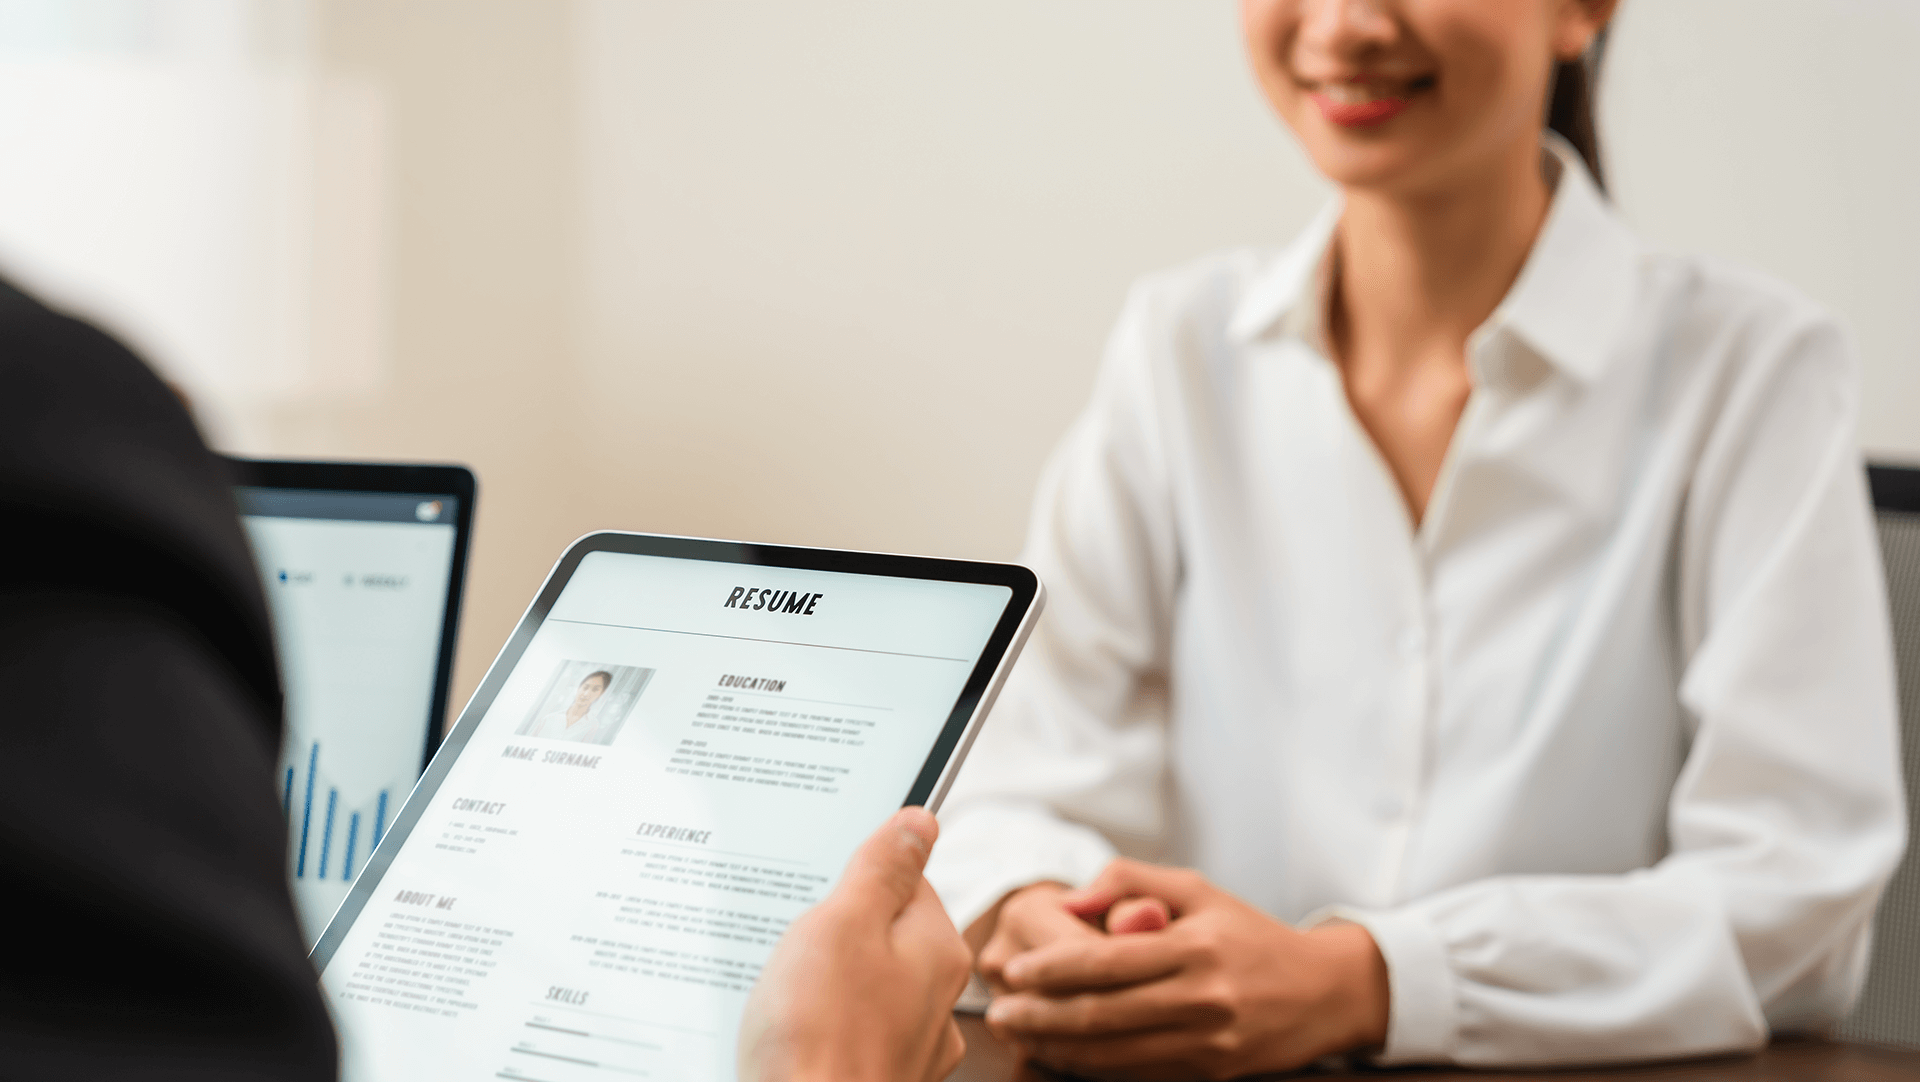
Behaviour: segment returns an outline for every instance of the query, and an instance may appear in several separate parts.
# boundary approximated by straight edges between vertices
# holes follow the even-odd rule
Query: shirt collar
[[[1633,235],[1607,205],[1576,150],[1556,133],[1547,132],[1542,145],[1559,173],[1548,215],[1516,281],[1488,321],[1474,337],[1474,343],[1501,329],[1510,330],[1548,363],[1585,383],[1597,377],[1634,300],[1639,249]],[[1228,327],[1235,340],[1248,342],[1279,326],[1319,347],[1329,246],[1343,206],[1337,198],[1324,207],[1297,242],[1283,252],[1250,284]]]
[[[1550,363],[1585,383],[1599,376],[1619,330],[1625,323],[1635,298],[1639,252],[1637,241],[1606,203],[1576,150],[1556,133],[1547,133],[1545,149],[1558,160],[1561,174],[1546,222],[1513,286],[1488,322],[1489,329],[1507,327]]]
[[[1322,283],[1325,260],[1344,202],[1336,196],[1313,219],[1295,242],[1282,251],[1253,280],[1237,306],[1229,324],[1229,333],[1236,341],[1247,342],[1259,337],[1297,309],[1301,315],[1318,325],[1318,310],[1312,302],[1323,298],[1319,289],[1310,288]]]

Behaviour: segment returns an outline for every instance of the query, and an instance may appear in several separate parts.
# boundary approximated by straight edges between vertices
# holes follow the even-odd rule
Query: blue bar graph
[[[360,816],[359,812],[352,812],[349,818],[349,827],[344,860],[341,874],[343,879],[350,879],[353,873],[353,860],[360,821]]]
[[[295,879],[306,879],[308,850],[311,839],[315,793],[323,787],[327,796],[320,833],[318,858],[315,869],[315,879],[326,880],[330,869],[335,824],[341,811],[339,787],[320,781],[320,743],[316,741],[311,744],[308,757],[301,818],[299,822],[293,873]],[[352,879],[363,810],[353,809],[347,812],[347,836],[337,878],[345,882]],[[369,852],[378,845],[385,831],[390,791],[382,788],[377,794]],[[295,768],[291,765],[286,769],[282,810],[288,814],[291,828],[291,804],[295,781]]]
[[[296,878],[304,877],[315,780],[318,758],[319,745],[317,740],[312,746],[309,759],[305,790],[305,796],[296,869]]]
[[[329,788],[326,817],[323,830],[321,853],[317,878],[325,879],[329,862],[334,821],[338,800],[338,788]]]

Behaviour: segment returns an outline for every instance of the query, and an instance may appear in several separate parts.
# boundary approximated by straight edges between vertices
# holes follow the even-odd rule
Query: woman
[[[1855,444],[1856,382],[1847,343],[1829,315],[1773,281],[1640,246],[1602,197],[1581,65],[1614,0],[1243,0],[1244,29],[1260,87],[1341,197],[1286,251],[1228,253],[1146,280],[1128,298],[1091,403],[1041,483],[1027,557],[1049,586],[1049,612],[946,805],[944,844],[928,872],[999,993],[988,1022],[1050,1064],[1103,1075],[1228,1077],[1361,1049],[1385,1061],[1502,1065],[1679,1056],[1754,1047],[1774,1029],[1826,1026],[1845,1013],[1858,987],[1872,908],[1904,845],[1891,662],[1876,546]],[[1088,922],[1129,896],[1172,910],[1165,930],[1109,936]],[[1135,924],[1139,907],[1108,912],[1109,928]]]
[[[605,670],[589,673],[578,685],[575,696],[564,710],[553,710],[540,717],[526,729],[524,735],[552,739],[591,743],[603,743],[598,716],[592,716],[592,709],[610,686],[611,674]]]

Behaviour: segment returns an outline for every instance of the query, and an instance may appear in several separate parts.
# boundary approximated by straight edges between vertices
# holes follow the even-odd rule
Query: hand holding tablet
[[[748,993],[788,924],[828,896],[853,850],[902,803],[936,807],[1040,607],[1040,585],[1024,567],[607,533],[581,539],[563,556],[319,942],[314,957],[342,1036],[344,1078],[492,1077],[547,1082],[638,1076],[699,1082],[733,1077],[736,1036]]]
[[[938,828],[931,814],[920,808],[903,808],[857,851],[832,895],[792,925],[764,969],[748,1003],[740,1035],[739,1075],[754,1082],[940,1082],[959,1064],[966,1047],[951,1012],[971,968],[971,956],[922,873]]]

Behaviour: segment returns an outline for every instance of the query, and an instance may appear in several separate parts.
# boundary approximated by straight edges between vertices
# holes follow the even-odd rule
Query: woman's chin
[[[1315,160],[1320,172],[1330,181],[1343,189],[1360,191],[1389,190],[1402,186],[1415,171],[1411,164],[1404,161],[1383,162],[1376,156],[1316,156]]]
[[[1342,188],[1362,191],[1408,189],[1419,186],[1421,177],[1433,163],[1434,155],[1423,151],[1412,139],[1395,138],[1383,133],[1361,140],[1337,132],[1301,140],[1317,168],[1328,180]]]

